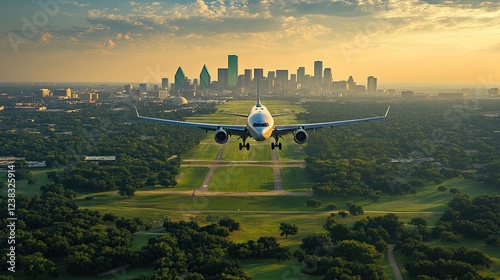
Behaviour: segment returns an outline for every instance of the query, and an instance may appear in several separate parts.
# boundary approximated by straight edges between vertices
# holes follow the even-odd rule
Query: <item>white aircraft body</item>
[[[247,116],[247,121],[246,125],[238,125],[216,124],[190,122],[146,117],[140,116],[136,108],[137,115],[140,119],[159,122],[179,126],[194,127],[206,130],[215,131],[214,136],[215,141],[220,144],[225,144],[231,135],[237,135],[243,142],[238,144],[241,151],[243,148],[250,149],[250,143],[245,142],[248,138],[252,138],[257,141],[264,141],[272,137],[276,140],[270,144],[272,149],[278,148],[280,151],[282,148],[282,143],[278,141],[284,135],[292,133],[294,137],[295,142],[299,144],[304,144],[308,138],[307,130],[345,125],[376,120],[383,120],[389,113],[390,105],[384,116],[373,117],[367,118],[348,120],[317,123],[284,125],[275,125],[273,117],[266,107],[261,104],[260,95],[258,92],[257,97],[257,104],[253,107]]]

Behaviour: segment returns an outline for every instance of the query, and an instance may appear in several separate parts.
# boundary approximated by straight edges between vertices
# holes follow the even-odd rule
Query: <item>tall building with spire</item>
[[[181,67],[179,67],[175,75],[175,93],[178,93],[184,91],[186,88],[186,77]]]
[[[200,89],[209,89],[211,84],[211,76],[206,66],[207,65],[204,65],[201,71],[200,76]]]
[[[238,56],[236,55],[228,55],[228,88],[230,89],[234,89],[237,87],[238,77]]]

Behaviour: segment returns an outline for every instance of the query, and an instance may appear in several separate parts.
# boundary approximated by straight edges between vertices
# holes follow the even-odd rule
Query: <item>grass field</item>
[[[281,175],[282,179],[283,189],[290,192],[308,192],[312,191],[314,184],[310,182],[308,176],[303,168],[295,167],[288,167],[286,168],[281,168]]]
[[[175,188],[177,190],[192,190],[201,187],[204,179],[208,172],[208,168],[204,167],[182,167],[179,171],[178,182]]]
[[[121,197],[116,191],[78,195],[77,202],[80,207],[129,218],[140,217],[155,227],[161,226],[166,216],[174,220],[204,220],[207,215],[224,215],[241,222],[241,230],[231,234],[230,239],[235,242],[244,242],[264,236],[276,236],[282,245],[298,248],[303,238],[312,234],[324,233],[323,225],[330,213],[327,209],[328,203],[335,203],[338,210],[347,210],[346,201],[350,200],[364,207],[365,215],[353,217],[349,216],[341,221],[351,225],[356,221],[367,216],[384,215],[384,211],[396,211],[401,220],[406,223],[415,217],[423,217],[432,226],[447,208],[447,204],[452,198],[451,193],[440,193],[432,183],[418,189],[416,195],[394,196],[384,195],[377,201],[359,198],[333,197],[313,197],[323,202],[319,209],[306,208],[306,203],[310,196],[254,196],[252,192],[273,190],[274,186],[272,168],[259,166],[257,162],[271,160],[270,142],[256,142],[250,139],[251,147],[250,151],[239,151],[236,137],[230,138],[222,158],[229,161],[242,160],[257,161],[256,166],[231,166],[219,165],[209,187],[210,192],[249,192],[244,196],[204,196],[198,192],[190,194],[171,192],[173,190],[191,190],[200,187],[208,171],[207,167],[190,167],[186,159],[208,160],[197,164],[210,164],[222,146],[215,143],[211,131],[198,146],[182,157],[184,161],[179,175],[177,188],[171,189],[154,187],[139,189],[132,198]],[[248,260],[241,263],[244,269],[252,279],[323,279],[300,273],[300,264],[293,259],[285,262],[278,262],[274,260]],[[190,121],[244,124],[246,119],[224,114],[227,113],[247,113],[255,101],[231,101],[218,107],[217,113],[206,116],[190,117]],[[285,167],[280,169],[284,191],[295,192],[310,191],[313,185],[309,180],[304,169],[296,167]],[[483,194],[498,194],[497,190],[469,180],[457,178],[440,183],[449,189],[453,187],[472,196]],[[482,250],[495,260],[495,264],[490,270],[481,272],[483,276],[497,277],[500,273],[500,252],[485,245],[483,241],[467,240],[451,246],[464,246]],[[301,160],[305,158],[304,146],[294,143],[292,135],[288,135],[282,140],[284,149],[278,152],[279,160]],[[49,169],[32,170],[36,182],[33,186],[24,181],[17,181],[17,192],[32,195],[40,192],[39,187],[47,182],[46,173]],[[277,114],[304,111],[300,105],[292,105],[283,102],[262,100],[271,112]],[[137,250],[147,242],[149,238],[164,232],[160,229],[134,234],[133,249]],[[152,268],[134,268],[112,275],[99,277],[99,279],[117,279],[116,275],[132,278],[146,272],[151,273]],[[279,226],[282,221],[298,225],[300,233],[285,239],[279,235]],[[296,122],[294,114],[275,117],[276,124],[286,124]],[[404,257],[396,250],[395,256],[405,279],[412,279],[404,270]],[[93,279],[94,277],[74,277],[64,274],[59,279]],[[386,259],[383,267],[392,279],[392,273]],[[93,200],[85,200],[85,196],[95,196]],[[311,132],[310,137],[316,137]]]
[[[209,190],[213,192],[245,192],[266,191],[270,191],[274,189],[274,180],[272,168],[268,167],[230,167],[222,166],[217,169],[209,186]]]

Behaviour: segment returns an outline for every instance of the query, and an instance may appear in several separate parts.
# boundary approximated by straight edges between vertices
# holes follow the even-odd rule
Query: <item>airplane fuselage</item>
[[[259,141],[265,141],[271,137],[275,127],[273,118],[271,114],[266,107],[260,104],[260,101],[257,105],[253,106],[248,116],[247,121],[247,125],[248,131],[250,135],[254,140]]]

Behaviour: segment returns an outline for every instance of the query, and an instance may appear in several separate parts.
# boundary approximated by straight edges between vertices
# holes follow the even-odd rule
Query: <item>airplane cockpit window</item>
[[[267,123],[254,123],[253,126],[256,127],[268,127],[269,125],[269,123],[265,122]]]

